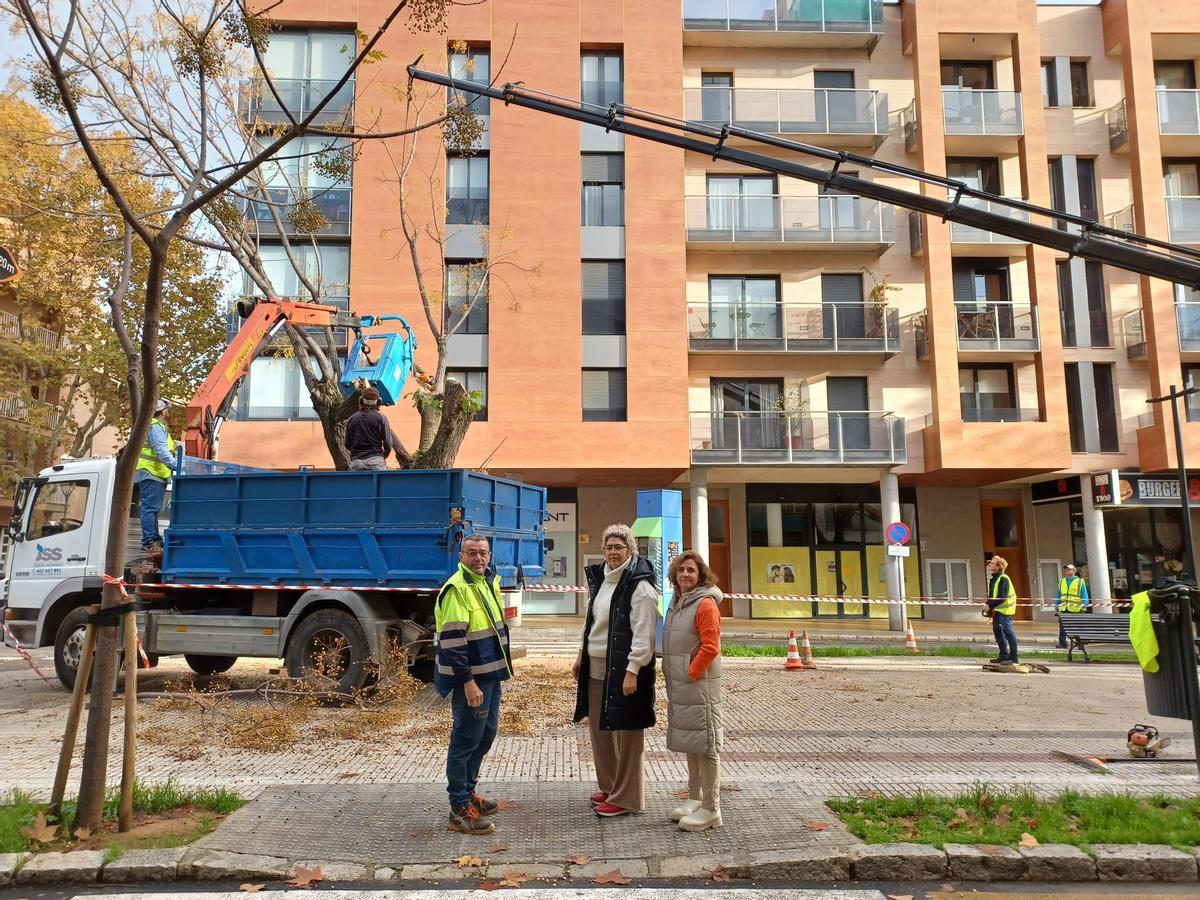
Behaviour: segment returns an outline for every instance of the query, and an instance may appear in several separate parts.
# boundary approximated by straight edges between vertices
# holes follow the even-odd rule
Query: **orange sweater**
[[[689,666],[689,676],[694,682],[701,677],[720,653],[720,612],[715,601],[710,597],[705,597],[700,602],[695,617],[695,626],[700,639],[700,647]]]

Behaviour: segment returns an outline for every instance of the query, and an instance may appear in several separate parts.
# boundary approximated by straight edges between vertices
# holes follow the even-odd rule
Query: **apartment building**
[[[707,552],[722,585],[760,598],[728,601],[726,613],[759,617],[886,617],[887,608],[860,600],[891,595],[883,528],[902,519],[916,535],[904,571],[909,597],[981,596],[990,554],[1005,555],[1021,596],[1051,596],[1066,561],[1084,562],[1095,595],[1122,597],[1181,558],[1181,526],[1163,470],[1174,464],[1170,418],[1145,402],[1200,367],[1200,297],[1178,287],[877,202],[493,102],[482,152],[465,157],[438,147],[430,165],[446,174],[447,264],[468,263],[480,252],[480,229],[502,224],[540,274],[487,308],[452,347],[454,376],[486,394],[486,415],[472,426],[459,463],[523,478],[551,489],[549,580],[576,585],[606,523],[633,518],[636,489],[672,486],[686,492],[688,543]],[[661,4],[496,0],[451,13],[449,71],[484,80],[507,53],[503,79],[602,106],[617,102],[718,125],[726,123],[950,177],[979,189],[1183,244],[1200,243],[1200,95],[1196,83],[1200,6],[1156,0],[1105,0],[1101,5],[1041,6],[1033,0],[1000,0],[984,5],[930,0],[683,0]],[[330,293],[364,313],[416,313],[411,272],[397,255],[395,204],[378,185],[387,165],[382,148],[366,143],[344,185],[317,250],[343,260]],[[322,439],[288,359],[258,360],[221,443],[227,458],[270,465],[323,464]],[[271,42],[271,67],[295,83],[295,103],[331,72],[321,48],[373,27],[387,4],[287,0],[274,14],[291,25]],[[432,38],[397,29],[385,42],[387,59],[363,72],[345,102],[384,129],[396,125],[388,88]],[[861,177],[934,194],[946,188],[859,165]],[[1200,462],[1200,403],[1184,428],[1189,458]],[[568,594],[537,601],[536,612],[575,613],[578,599]],[[399,433],[415,443],[417,421],[410,408],[388,410]],[[941,619],[965,612],[914,603],[911,613]],[[830,169],[832,162],[779,149],[772,153]],[[767,596],[817,595],[811,604]],[[1046,221],[1079,231],[1078,219]]]

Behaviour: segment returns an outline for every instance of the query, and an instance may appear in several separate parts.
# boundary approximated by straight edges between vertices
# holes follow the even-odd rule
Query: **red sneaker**
[[[604,817],[613,817],[632,812],[632,810],[622,808],[609,803],[606,801],[596,805],[594,809],[597,814]]]
[[[606,792],[598,791],[590,795],[590,800],[593,805],[604,803],[607,799],[608,795]]]

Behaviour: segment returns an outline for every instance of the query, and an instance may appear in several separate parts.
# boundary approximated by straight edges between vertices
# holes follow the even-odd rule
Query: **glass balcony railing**
[[[688,241],[702,243],[773,242],[804,244],[852,244],[889,245],[894,243],[894,209],[890,205],[852,195],[835,195],[800,197],[773,195],[710,195],[685,197],[685,219]]]
[[[1184,352],[1200,352],[1200,302],[1194,301],[1182,301],[1175,304],[1177,324],[1177,331],[1180,350]]]
[[[1037,352],[1040,348],[1037,308],[1028,303],[1016,303],[1009,301],[955,301],[959,351],[978,351]]]
[[[1142,309],[1139,308],[1123,315],[1120,320],[1120,327],[1123,343],[1129,360],[1146,359],[1148,349],[1146,339]]]
[[[1200,90],[1190,89],[1174,89],[1158,88],[1157,99],[1160,135],[1200,135]]]
[[[883,0],[683,0],[683,26],[685,30],[731,31],[735,30],[831,33],[883,33]]]
[[[1114,152],[1124,146],[1128,141],[1129,130],[1127,101],[1123,98],[1118,104],[1107,111],[1105,115],[1109,138],[1110,150]]]
[[[247,220],[254,221],[261,234],[278,234],[280,230],[277,226],[272,215],[272,208],[279,216],[286,234],[309,233],[297,227],[290,216],[300,198],[298,192],[289,188],[267,188],[269,201],[246,201],[245,208]],[[348,235],[350,231],[351,199],[352,193],[350,188],[315,188],[306,196],[326,220],[324,225],[311,232],[323,235]]]
[[[690,415],[690,437],[692,461],[696,464],[768,465],[787,464],[797,465],[900,464],[907,462],[905,420],[888,412],[866,411],[822,411],[806,410],[794,412],[727,412],[715,411],[695,412]]]
[[[869,303],[804,303],[761,301],[708,301],[688,303],[689,349],[698,352],[877,353],[894,354],[900,352],[900,331],[898,309]]]
[[[1021,92],[960,88],[945,86],[942,94],[944,113],[945,134],[950,135],[1023,135],[1023,118]]]
[[[1135,212],[1135,208],[1132,204],[1105,217],[1105,224],[1110,228],[1132,233],[1136,231]]]
[[[1169,240],[1174,243],[1200,243],[1200,196],[1190,196],[1168,195],[1166,201]]]
[[[339,80],[301,79],[272,79],[279,96],[277,100],[263,80],[253,80],[244,85],[242,107],[244,122],[252,123],[272,124],[288,121],[285,109],[297,120],[307,117],[326,96],[336,88]],[[335,93],[314,120],[314,124],[323,126],[336,125],[354,126],[355,80],[351,79]]]
[[[887,95],[879,91],[859,89],[774,89],[707,87],[684,89],[684,115],[686,119],[716,126],[731,125],[759,132],[786,134],[871,135],[880,139],[889,132]]]
[[[964,404],[961,410],[963,421],[973,423],[1032,422],[1041,421],[1042,417],[1039,410],[1034,408],[985,407],[979,408]]]
[[[951,241],[955,243],[964,243],[1013,244],[1022,245],[1029,242],[1020,239],[953,221],[950,226]],[[968,208],[972,208],[1007,217],[1015,221],[1027,223],[1031,220],[1028,211],[1016,209],[1001,202],[965,196],[958,205]]]

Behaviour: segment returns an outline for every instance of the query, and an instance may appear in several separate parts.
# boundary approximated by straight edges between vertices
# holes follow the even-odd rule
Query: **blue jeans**
[[[1018,644],[1012,616],[993,613],[993,630],[999,649],[999,656],[1001,660],[1013,662],[1018,661]]]
[[[158,515],[164,504],[166,485],[152,478],[147,478],[137,482],[139,496],[141,536],[143,547],[154,541],[161,541],[161,536],[158,525]]]
[[[451,697],[453,724],[447,752],[446,772],[451,810],[457,810],[469,804],[472,795],[476,790],[481,766],[484,758],[491,748],[497,733],[501,696],[501,683],[498,679],[476,683],[484,695],[480,707],[471,707],[467,704],[464,686],[454,687]]]

